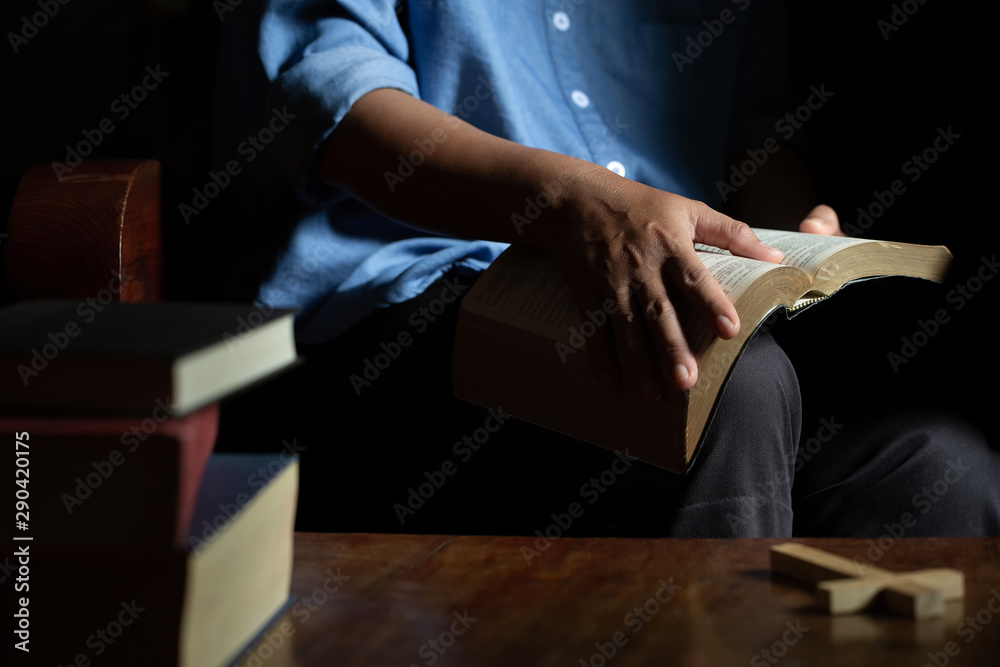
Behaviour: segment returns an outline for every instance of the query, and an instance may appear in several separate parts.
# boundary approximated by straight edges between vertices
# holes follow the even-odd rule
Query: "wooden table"
[[[242,659],[240,666],[456,665],[575,666],[680,665],[893,665],[1000,665],[1000,539],[907,539],[882,541],[825,539],[793,540],[893,570],[948,566],[965,571],[965,601],[949,603],[943,618],[917,622],[881,614],[830,617],[817,609],[810,589],[770,573],[768,546],[788,540],[761,539],[713,540],[556,539],[544,550],[535,538],[301,533],[296,535],[293,587],[297,602]]]

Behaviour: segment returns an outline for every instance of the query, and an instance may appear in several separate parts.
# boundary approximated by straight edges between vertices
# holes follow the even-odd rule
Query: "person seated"
[[[658,401],[668,386],[687,390],[698,382],[698,365],[677,317],[678,300],[692,303],[721,338],[732,338],[745,324],[693,249],[704,242],[759,261],[780,262],[781,252],[760,242],[744,221],[820,234],[842,234],[835,210],[818,202],[796,151],[797,127],[779,124],[789,106],[781,3],[523,2],[505,3],[276,0],[246,6],[226,17],[217,141],[221,156],[279,115],[287,121],[246,171],[260,192],[288,187],[305,207],[258,298],[273,307],[300,307],[296,333],[313,374],[302,411],[315,438],[303,457],[302,529],[533,533],[580,497],[593,498],[568,534],[696,536],[875,535],[915,506],[914,494],[949,470],[962,477],[907,534],[997,534],[1000,511],[989,479],[1000,470],[996,455],[975,435],[938,422],[905,422],[826,448],[802,475],[795,470],[802,409],[795,369],[769,334],[754,336],[733,372],[695,465],[682,477],[639,463],[612,469],[615,455],[514,420],[501,420],[451,397],[449,364],[458,297],[510,243],[546,248],[555,255],[582,312],[613,299],[616,314],[586,342],[595,377],[606,392],[645,402]],[[730,160],[762,146],[777,147],[742,186],[722,187]],[[354,381],[364,363],[403,331],[413,339],[374,380]],[[491,417],[496,428],[476,450],[457,445]],[[710,44],[691,49],[709,21],[721,31]],[[460,467],[452,477],[439,474],[446,459]],[[521,223],[528,205],[540,208],[528,226]],[[616,470],[614,485],[599,482],[605,469]],[[433,479],[431,496],[414,490]]]

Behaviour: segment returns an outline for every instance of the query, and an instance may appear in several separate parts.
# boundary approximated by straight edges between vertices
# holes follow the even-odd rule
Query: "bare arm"
[[[609,327],[602,327],[588,342],[588,351],[596,376],[607,389],[624,388],[651,401],[659,398],[665,382],[689,389],[697,381],[697,366],[666,291],[669,282],[696,305],[722,338],[732,338],[739,330],[737,312],[693,251],[694,240],[726,248],[735,254],[778,262],[782,254],[758,241],[748,227],[698,202],[625,179],[596,164],[555,153],[523,146],[486,133],[398,90],[380,89],[361,97],[320,150],[318,173],[322,180],[345,188],[377,210],[408,225],[450,236],[529,244],[554,250],[581,309],[599,309],[608,298],[617,305]],[[524,215],[529,201],[536,201],[545,192],[549,203],[529,225],[516,226],[511,215]],[[400,169],[401,159],[414,167]]]

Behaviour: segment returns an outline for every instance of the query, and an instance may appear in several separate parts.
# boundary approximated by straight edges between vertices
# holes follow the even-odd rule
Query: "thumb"
[[[839,219],[834,209],[829,206],[821,204],[815,207],[805,218],[799,225],[799,232],[832,236],[846,236],[840,228]]]

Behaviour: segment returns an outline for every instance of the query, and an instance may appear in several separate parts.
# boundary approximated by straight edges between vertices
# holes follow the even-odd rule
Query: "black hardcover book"
[[[0,309],[0,411],[9,413],[148,415],[161,404],[166,404],[175,418],[188,414],[293,365],[296,361],[292,311],[261,306],[201,303],[101,303],[94,299],[25,301]]]

